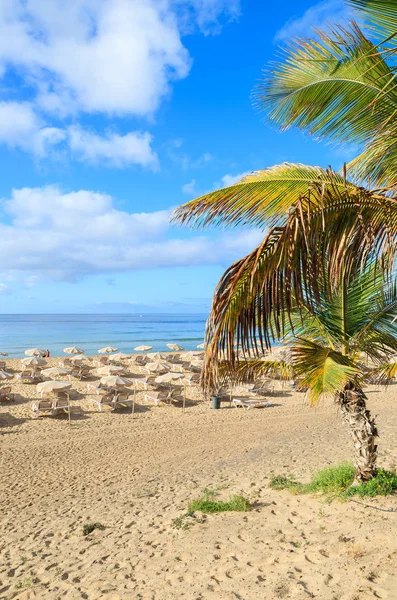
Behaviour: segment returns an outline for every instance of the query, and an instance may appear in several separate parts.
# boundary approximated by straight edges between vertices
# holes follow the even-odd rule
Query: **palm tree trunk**
[[[355,480],[356,484],[368,481],[375,475],[376,464],[378,451],[376,440],[378,433],[375,422],[366,406],[366,397],[363,391],[357,386],[353,382],[349,382],[344,389],[337,397],[337,402],[340,408],[344,420],[348,426],[355,446],[355,459],[356,467]]]

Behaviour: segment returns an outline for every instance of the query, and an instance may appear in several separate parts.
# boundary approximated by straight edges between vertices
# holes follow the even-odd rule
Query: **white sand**
[[[74,410],[71,429],[65,417],[32,419],[29,407],[36,386],[11,383],[23,398],[0,406],[0,598],[36,599],[87,598],[158,600],[176,599],[197,600],[273,600],[277,598],[335,600],[397,599],[397,512],[383,512],[350,502],[327,504],[316,498],[274,491],[267,486],[271,473],[292,473],[306,481],[314,470],[352,457],[350,441],[334,406],[328,401],[315,410],[303,405],[303,394],[276,395],[271,408],[246,411],[225,406],[216,412],[205,403],[189,402],[184,415],[180,405],[154,407],[137,395],[138,410],[133,421],[129,413],[96,412],[85,392],[87,383],[73,382],[73,388],[81,393],[73,401]],[[219,488],[219,499],[238,492],[250,496],[255,508],[247,513],[225,513],[184,519],[187,529],[174,528],[172,520],[184,514],[190,500],[198,497],[204,488]],[[396,464],[396,386],[385,392],[380,388],[368,390],[370,408],[378,415],[381,448],[379,463],[388,469]],[[366,500],[373,507],[397,509],[397,497]],[[85,523],[98,521],[106,527],[85,537],[81,534]],[[188,389],[188,398],[197,400],[201,397],[198,389]]]

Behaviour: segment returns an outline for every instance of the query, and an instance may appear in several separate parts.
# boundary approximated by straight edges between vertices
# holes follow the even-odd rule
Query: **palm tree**
[[[397,350],[397,324],[393,320],[397,313],[397,288],[390,283],[386,285],[381,271],[370,266],[363,272],[349,279],[342,275],[338,284],[331,292],[327,285],[322,285],[321,300],[315,308],[308,304],[302,305],[299,310],[291,312],[291,319],[286,327],[284,343],[289,350],[288,364],[301,388],[306,389],[310,403],[315,406],[323,395],[332,395],[339,407],[343,418],[347,424],[354,443],[357,482],[367,481],[374,476],[377,457],[377,427],[366,406],[366,398],[363,388],[366,381],[380,374],[386,383],[385,375],[394,376],[396,371],[396,363],[389,360]],[[221,366],[220,379],[240,382],[267,375],[277,367],[277,361],[258,359],[239,362],[232,370],[227,363]],[[363,353],[369,361],[370,366],[364,362]],[[216,335],[216,331],[211,331],[211,336]]]
[[[392,54],[397,21],[389,18],[391,1],[350,0],[374,17],[379,26],[377,33],[381,34],[384,20],[394,27],[387,42],[376,45],[368,40],[356,25],[327,34],[321,32],[319,41],[299,42],[294,49],[288,51],[286,61],[276,66],[256,92],[257,101],[282,128],[296,125],[316,135],[367,143],[366,149],[348,169],[356,179],[352,181],[330,169],[293,164],[284,164],[250,174],[235,185],[209,193],[178,208],[173,215],[174,221],[199,227],[212,225],[260,227],[264,232],[264,240],[251,254],[232,265],[223,276],[215,291],[211,313],[207,325],[207,350],[202,384],[208,389],[218,387],[223,363],[231,374],[237,374],[241,368],[235,348],[236,341],[248,358],[257,355],[281,337],[290,333],[298,311],[300,318],[322,314],[325,304],[341,299],[345,312],[347,308],[347,294],[357,279],[362,285],[362,274],[368,266],[376,264],[376,271],[388,282],[393,272],[397,247],[397,198],[393,187],[397,182],[394,163],[397,158],[397,124],[394,130],[394,115],[397,108],[397,90],[394,80],[394,70],[385,60]],[[363,380],[350,341],[352,335],[347,314],[340,324],[339,346],[334,349],[324,344],[322,370],[327,364],[337,365],[341,376],[333,381],[332,391],[349,419],[357,440],[368,430],[360,449],[364,462],[357,461],[357,480],[366,480],[373,474],[376,456],[374,440],[376,431],[366,407],[361,385]],[[306,362],[300,361],[308,373],[316,372],[317,353],[307,350],[314,342],[306,334]],[[370,189],[357,184],[368,176],[377,185],[388,185],[387,189]],[[385,360],[393,346],[389,336],[383,354],[379,352],[376,360]],[[385,365],[383,374],[391,373],[394,367]]]
[[[394,188],[397,184],[397,89],[395,56],[397,51],[397,5],[394,0],[347,0],[350,5],[358,9],[358,13],[373,38],[372,42],[354,21],[348,28],[339,27],[317,32],[317,39],[294,40],[284,52],[283,61],[273,64],[253,93],[258,108],[266,111],[271,121],[279,125],[284,130],[292,126],[296,126],[321,139],[364,145],[364,149],[348,166],[348,172],[360,181],[371,181],[374,185]]]

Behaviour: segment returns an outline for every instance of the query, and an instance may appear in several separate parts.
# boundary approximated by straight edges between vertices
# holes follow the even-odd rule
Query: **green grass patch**
[[[236,495],[232,496],[226,501],[215,500],[214,497],[215,493],[209,490],[204,490],[204,494],[203,497],[192,501],[188,507],[188,511],[191,512],[199,511],[205,513],[213,513],[235,511],[246,512],[251,509],[251,505],[248,499],[242,495]]]
[[[95,530],[104,530],[105,526],[98,522],[94,522],[96,523],[88,523],[84,524],[83,529],[83,535],[86,536],[90,534]]]
[[[352,485],[354,480],[355,468],[352,463],[342,463],[342,464],[326,468],[313,475],[311,482],[307,484],[302,484],[290,476],[277,475],[272,478],[270,482],[270,488],[277,490],[281,490],[286,489],[295,494],[300,494],[319,493],[329,498],[336,497],[343,499],[354,496],[369,497],[391,495],[397,493],[397,474],[393,471],[387,471],[383,469],[377,469],[375,477],[368,482],[355,486]]]

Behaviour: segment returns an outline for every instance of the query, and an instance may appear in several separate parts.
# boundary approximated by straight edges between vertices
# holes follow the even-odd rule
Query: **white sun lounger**
[[[270,406],[270,400],[266,398],[257,399],[239,398],[233,398],[232,401],[236,408],[242,407],[244,410],[248,410],[253,407],[264,407],[266,408]]]
[[[151,391],[145,393],[145,400],[151,400],[154,402],[155,406],[159,406],[160,401],[171,401],[171,397],[172,393],[169,391]]]

